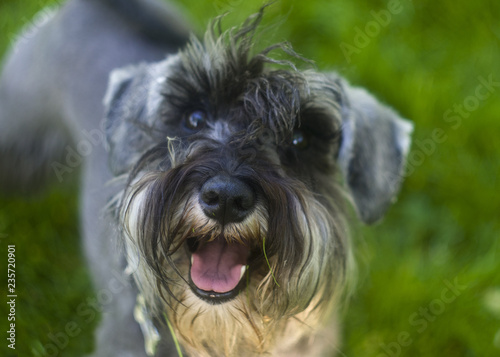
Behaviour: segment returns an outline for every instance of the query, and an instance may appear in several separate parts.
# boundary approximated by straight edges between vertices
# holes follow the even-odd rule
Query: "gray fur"
[[[114,9],[99,1],[69,0],[42,28],[30,30],[31,36],[21,35],[4,62],[3,70],[0,79],[0,183],[7,193],[13,187],[22,192],[30,190],[42,179],[69,179],[72,171],[81,171],[82,176],[80,224],[82,228],[83,246],[95,284],[97,294],[108,291],[117,273],[122,274],[125,262],[120,254],[116,254],[118,245],[115,229],[102,217],[102,213],[109,200],[116,192],[106,184],[114,177],[109,170],[103,130],[104,107],[102,103],[111,70],[144,61],[158,61],[178,48],[169,42],[169,32],[165,33],[164,41],[152,41],[135,27],[130,27],[130,17],[124,18]],[[143,339],[139,328],[132,315],[136,294],[135,289],[131,284],[112,296],[112,302],[105,305],[101,324],[97,334],[97,346],[93,356],[145,356]],[[89,140],[84,133],[101,132],[101,139],[92,143],[91,152],[73,165],[74,155],[69,155],[68,150],[75,152],[78,144]],[[188,35],[183,28],[171,28],[167,22],[164,27],[175,33],[183,33],[187,42]],[[57,177],[53,167],[55,162],[68,168]],[[164,8],[164,12],[173,13],[168,9]]]
[[[339,158],[339,165],[343,172],[347,184],[353,196],[356,207],[361,218],[366,223],[372,223],[382,218],[388,208],[394,201],[402,181],[405,159],[408,153],[410,144],[410,135],[414,126],[408,121],[401,118],[391,109],[380,103],[364,89],[351,87],[346,81],[342,81],[344,98],[342,123],[343,127],[343,143],[340,149]]]
[[[163,336],[156,356],[171,354],[172,348],[162,314],[174,306],[194,320],[213,323],[208,307],[196,299],[197,311],[182,302],[195,300],[186,284],[185,272],[189,264],[184,250],[177,250],[174,245],[201,238],[247,239],[257,250],[265,244],[271,263],[255,267],[247,288],[256,302],[237,311],[249,310],[247,315],[226,322],[224,329],[239,328],[241,344],[231,349],[226,335],[211,336],[217,326],[205,326],[195,342],[177,315],[169,315],[186,346],[193,354],[249,351],[246,344],[260,327],[250,326],[253,319],[274,318],[273,325],[261,329],[268,340],[255,343],[248,355],[257,355],[257,347],[275,357],[331,349],[328,342],[308,347],[311,323],[320,337],[328,328],[321,319],[306,320],[302,315],[310,309],[320,311],[332,309],[348,272],[350,253],[341,191],[348,191],[363,222],[370,223],[380,219],[398,192],[410,141],[411,125],[362,89],[353,88],[339,76],[297,70],[291,62],[274,60],[270,52],[283,49],[294,60],[302,60],[283,43],[253,54],[253,35],[264,11],[250,17],[242,27],[219,35],[211,27],[202,41],[187,36],[185,27],[171,10],[152,0],[70,0],[33,36],[20,39],[6,59],[0,79],[0,189],[31,190],[52,176],[65,181],[75,169],[82,172],[81,224],[85,252],[98,294],[111,291],[111,302],[105,305],[94,356],[146,356],[143,337],[133,315],[138,291],[146,297],[151,316]],[[222,228],[208,218],[200,227],[195,196],[205,180],[221,172],[246,178],[259,193],[251,227],[244,223]],[[208,112],[206,127],[190,133],[183,123],[193,110]],[[293,147],[296,133],[307,134],[311,141],[307,150]],[[285,327],[295,326],[298,335],[283,339],[278,333]],[[268,269],[288,285],[286,290],[277,288]],[[119,275],[129,282],[118,291],[111,288]],[[301,316],[306,323],[293,325],[291,316]],[[117,247],[121,243],[127,246],[127,258]],[[112,221],[104,210],[114,208]],[[337,170],[342,174],[345,188],[340,184]],[[138,287],[129,278],[132,271]],[[177,52],[181,43],[189,44]]]
[[[161,92],[164,82],[169,71],[170,63],[176,62],[177,56],[173,55],[166,60],[155,64],[149,64],[144,63],[136,66],[131,66],[115,70],[111,74],[107,91],[103,102],[108,109],[106,115],[106,134],[110,160],[109,158],[110,167],[114,175],[118,176],[130,171],[141,155],[150,148],[157,138],[155,134],[159,129]]]

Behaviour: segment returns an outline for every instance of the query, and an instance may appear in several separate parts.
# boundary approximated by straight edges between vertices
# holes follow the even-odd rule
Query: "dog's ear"
[[[106,94],[104,98],[107,147],[109,154],[109,165],[112,172],[116,176],[129,171],[144,150],[150,144],[150,139],[140,128],[146,125],[144,115],[144,109],[147,103],[147,71],[145,65],[138,65],[115,70],[111,73]]]
[[[373,223],[380,219],[394,200],[401,184],[406,157],[408,153],[411,141],[410,136],[414,126],[408,121],[401,118],[396,112],[379,102],[365,90],[353,87],[343,80],[339,80],[342,93],[342,138],[338,160],[345,181],[351,193],[360,218],[366,223]]]

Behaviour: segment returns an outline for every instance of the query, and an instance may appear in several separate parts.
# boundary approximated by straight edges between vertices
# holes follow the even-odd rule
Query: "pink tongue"
[[[240,280],[241,273],[241,269],[246,263],[248,253],[248,249],[243,245],[237,243],[229,244],[223,239],[217,239],[212,242],[207,243],[201,246],[192,256],[193,259],[191,267],[191,278],[194,284],[200,289],[206,291],[213,291],[219,293],[225,293],[235,289]]]

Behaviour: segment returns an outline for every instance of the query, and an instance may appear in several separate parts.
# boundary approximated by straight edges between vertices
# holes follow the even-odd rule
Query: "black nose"
[[[255,204],[255,195],[252,189],[247,184],[240,180],[226,175],[218,175],[206,181],[203,185],[200,192],[199,201],[205,215],[220,222],[222,224],[241,222],[251,211]]]

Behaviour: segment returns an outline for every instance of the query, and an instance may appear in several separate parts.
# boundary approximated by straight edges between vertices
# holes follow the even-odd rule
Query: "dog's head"
[[[125,239],[130,267],[151,309],[157,313],[166,312],[184,343],[214,354],[221,331],[210,332],[206,322],[232,316],[233,324],[218,326],[236,336],[231,342],[223,341],[224,354],[243,340],[254,348],[266,349],[278,324],[292,316],[319,319],[330,308],[346,274],[350,252],[345,223],[345,202],[350,196],[363,222],[373,222],[381,217],[398,191],[404,160],[408,149],[411,126],[364,91],[353,88],[335,74],[326,75],[310,71],[298,71],[291,62],[272,59],[270,51],[281,51],[299,59],[284,43],[252,55],[253,35],[262,16],[261,11],[239,28],[217,36],[210,29],[202,42],[193,38],[186,48],[159,63],[145,64],[114,71],[105,100],[107,111],[107,131],[111,168],[115,175],[128,177],[117,212]],[[253,337],[237,335],[242,330]],[[266,327],[265,318],[274,322]]]

